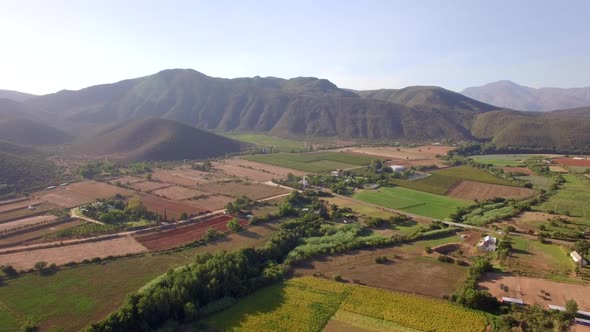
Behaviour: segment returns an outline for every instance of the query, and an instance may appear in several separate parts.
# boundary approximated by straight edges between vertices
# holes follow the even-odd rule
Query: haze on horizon
[[[341,87],[357,89],[398,88],[410,85],[436,85],[458,91],[468,87],[505,79],[533,87],[573,87],[590,86],[590,32],[586,25],[590,2],[581,0],[562,3],[546,1],[424,1],[418,2],[386,1],[228,1],[57,1],[27,1],[2,1],[0,27],[3,52],[0,67],[0,88],[39,94],[51,93],[63,89],[75,89],[147,75],[169,68],[192,68],[214,77],[274,76],[281,77],[312,76],[326,78]]]

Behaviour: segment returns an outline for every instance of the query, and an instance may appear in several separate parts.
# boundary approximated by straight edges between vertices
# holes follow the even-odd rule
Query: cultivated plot
[[[262,154],[243,157],[243,159],[302,171],[313,173],[326,172],[337,168],[344,169],[349,169],[370,164],[374,157],[356,153],[344,152],[312,152],[314,153],[292,154],[281,153],[275,154]]]
[[[482,201],[498,197],[509,199],[517,199],[517,200],[529,198],[535,195],[536,191],[527,188],[499,185],[468,181],[462,181],[448,191],[447,196],[468,200],[475,200]]]
[[[566,182],[558,192],[550,197],[547,201],[541,204],[538,208],[543,211],[581,217],[590,220],[590,197],[590,179],[578,175],[566,174],[564,177]]]

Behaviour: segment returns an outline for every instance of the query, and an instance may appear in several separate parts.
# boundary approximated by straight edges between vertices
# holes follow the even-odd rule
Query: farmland
[[[512,272],[517,272],[521,275],[526,276],[561,279],[569,277],[573,268],[573,264],[568,256],[569,250],[558,245],[543,243],[519,237],[512,237],[514,251],[507,265],[508,270]]]
[[[590,160],[588,159],[583,159],[563,158],[555,158],[557,159],[552,159],[552,163],[555,164],[563,165],[568,166],[573,166],[590,167]]]
[[[558,155],[544,154],[494,154],[492,155],[482,155],[470,156],[470,158],[479,163],[491,165],[496,166],[506,166],[513,167],[523,165],[527,159],[542,157],[550,158],[551,157],[555,157]]]
[[[499,178],[492,174],[484,170],[467,166],[459,166],[436,171],[432,172],[431,176],[419,180],[411,181],[397,180],[394,184],[408,188],[441,195],[447,194],[450,189],[458,184],[462,181],[469,181],[492,184],[510,186],[514,186],[514,184],[506,180]]]
[[[389,208],[402,210],[414,214],[441,219],[447,218],[451,213],[455,212],[458,207],[464,207],[470,205],[469,201],[438,195],[428,193],[400,187],[393,188],[387,187],[376,190],[366,191],[361,191],[355,194],[354,198],[367,202],[383,206]]]
[[[413,147],[366,147],[346,148],[340,149],[340,151],[353,152],[370,156],[375,159],[390,159],[392,164],[395,164],[404,166],[429,165],[435,165],[442,167],[446,165],[436,156],[444,156],[452,147],[437,145],[425,145],[427,146]]]
[[[257,200],[283,194],[290,192],[284,188],[243,181],[226,181],[224,182],[213,182],[209,183],[205,186],[199,187],[201,189],[211,194],[224,195],[236,198],[242,196],[246,196],[253,200]]]
[[[538,207],[541,211],[549,211],[561,214],[576,216],[588,219],[590,219],[590,205],[582,203],[585,202],[590,202],[590,180],[579,175],[567,174],[564,177],[566,182],[560,190],[556,194],[552,196],[545,202]]]
[[[183,203],[165,199],[141,193],[136,195],[143,203],[147,209],[158,214],[167,216],[167,218],[173,218],[178,220],[183,213],[187,213],[189,215],[196,215],[204,211],[204,210],[188,204]]]
[[[71,228],[83,224],[83,222],[74,219],[68,222],[56,224],[50,224],[45,227],[24,230],[20,232],[8,235],[0,239],[0,246],[3,247],[12,246],[31,243],[34,242],[43,241],[44,237],[55,232],[66,229]]]
[[[232,138],[257,145],[263,147],[273,147],[277,150],[281,152],[296,152],[300,150],[305,148],[305,144],[301,141],[282,138],[261,134],[247,133],[228,133],[224,135]]]
[[[312,152],[314,153],[296,154],[289,154],[283,153],[245,156],[243,159],[272,165],[282,167],[289,168],[305,172],[316,173],[329,171],[337,168],[344,169],[348,169],[370,164],[374,157],[354,153],[342,152]]]
[[[421,330],[452,331],[485,331],[486,321],[485,316],[449,304],[445,302],[404,294],[387,292],[358,285],[345,284],[311,277],[295,279],[265,288],[246,298],[230,308],[209,318],[206,323],[216,329],[230,331],[268,331],[280,329],[286,331],[321,331],[334,314],[369,317],[383,321],[388,326]],[[453,316],[452,323],[448,318]],[[424,320],[424,316],[432,319]],[[460,326],[455,323],[461,321]]]
[[[499,185],[475,182],[471,181],[461,181],[458,185],[454,186],[447,194],[448,196],[467,200],[477,200],[481,201],[491,199],[496,197],[500,197],[508,199],[524,199],[533,196],[536,192],[533,190],[525,188]]]
[[[54,204],[45,202],[35,205],[35,210],[30,210],[26,207],[16,209],[0,213],[0,222],[6,222],[16,220],[33,216],[46,213],[60,207]]]
[[[241,179],[248,179],[253,181],[264,182],[274,179],[285,178],[290,173],[297,175],[303,175],[303,172],[294,170],[287,168],[269,165],[255,162],[243,159],[238,159],[234,158],[213,163],[214,168],[220,170],[229,176]]]

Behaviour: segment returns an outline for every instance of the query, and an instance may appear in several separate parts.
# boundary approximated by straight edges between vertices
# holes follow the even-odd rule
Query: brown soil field
[[[234,198],[226,196],[220,195],[212,195],[205,198],[184,200],[182,202],[187,204],[192,205],[205,210],[209,210],[213,211],[223,209],[228,202],[233,202]]]
[[[553,165],[549,166],[550,171],[552,172],[565,173],[569,173],[569,171],[563,167],[562,166],[558,166]]]
[[[20,202],[28,200],[28,198],[26,197],[23,197],[19,198],[5,200],[1,200],[0,202],[0,206],[8,204],[11,204]]]
[[[16,228],[20,228],[20,227],[33,225],[49,221],[57,220],[57,217],[53,215],[42,215],[20,219],[0,224],[0,232]]]
[[[73,220],[72,221],[44,228],[29,232],[23,233],[18,235],[10,236],[0,239],[0,246],[4,247],[30,243],[35,242],[42,242],[44,236],[61,230],[69,228],[86,223],[85,221]]]
[[[557,158],[551,160],[552,164],[557,164],[569,166],[586,166],[590,167],[590,160],[586,159],[582,159],[564,158]]]
[[[482,201],[496,197],[515,199],[524,199],[533,196],[536,192],[532,189],[483,183],[469,181],[462,181],[450,190],[447,194],[449,196],[461,199]]]
[[[153,179],[162,182],[184,186],[193,186],[213,181],[222,180],[226,178],[224,174],[217,172],[204,172],[184,167],[168,170],[157,170],[151,174]]]
[[[126,185],[132,184],[144,181],[146,180],[143,178],[136,177],[132,176],[124,176],[115,180],[110,181],[109,183],[113,184],[111,185],[116,185],[117,182],[119,182]]]
[[[444,155],[454,147],[434,145],[425,145],[427,146],[415,147],[368,147],[348,148],[338,149],[342,151],[358,152],[357,153],[373,155],[385,159],[392,159],[392,163],[404,166],[429,165],[434,164],[440,167],[445,166],[442,162],[436,158],[436,155]]]
[[[57,205],[68,208],[90,203],[96,201],[92,197],[67,190],[64,188],[57,188],[54,190],[49,192],[39,197],[42,199]]]
[[[198,189],[214,194],[227,195],[234,197],[238,197],[244,195],[254,200],[257,200],[282,194],[290,192],[283,188],[248,182],[235,182],[231,181],[229,182],[214,182],[198,187]]]
[[[325,256],[315,260],[299,264],[294,270],[295,276],[310,275],[316,275],[332,278],[338,274],[347,282],[359,281],[368,286],[441,298],[450,295],[462,284],[468,269],[455,264],[441,263],[430,257],[425,257],[419,252],[402,250],[404,246],[400,247],[384,248],[372,250],[358,250],[332,256]],[[389,261],[384,264],[377,264],[374,259],[378,256],[386,256]],[[423,247],[419,250],[423,251]]]
[[[228,230],[226,225],[234,217],[225,215],[223,216],[216,217],[194,224],[167,231],[136,236],[136,239],[146,247],[151,250],[162,250],[176,247],[191,243],[202,238],[210,228],[221,232],[225,232]],[[247,225],[247,221],[241,220],[239,224],[243,226]]]
[[[207,195],[207,193],[198,190],[190,189],[184,187],[178,186],[172,186],[152,191],[152,194],[158,196],[174,200],[183,200],[191,198],[196,196],[203,195]]]
[[[277,178],[285,178],[290,173],[300,176],[304,175],[304,172],[281,167],[258,163],[241,159],[234,158],[225,160],[222,162],[218,162],[214,163],[214,168],[219,169],[231,176],[248,179],[259,182],[265,182]]]
[[[70,191],[90,197],[94,200],[101,198],[101,199],[108,198],[115,196],[116,194],[120,194],[124,196],[131,196],[134,192],[130,190],[123,188],[118,187],[108,184],[89,180],[71,184],[65,187],[67,191]]]
[[[164,188],[172,186],[172,184],[167,183],[163,182],[143,181],[128,185],[132,188],[138,191],[149,192],[153,190]]]
[[[538,212],[526,211],[518,215],[499,222],[493,223],[501,227],[503,227],[499,225],[509,225],[513,226],[518,230],[522,232],[527,232],[531,231],[535,232],[538,230],[536,224],[543,222],[546,222],[557,217],[572,221],[576,220],[576,218],[566,216],[562,215],[555,215],[543,212]]]
[[[35,206],[37,208],[34,210],[30,210],[26,207],[19,209],[6,212],[0,213],[0,222],[19,219],[36,215],[42,214],[54,209],[58,208],[60,207],[56,205],[51,203],[42,203]]]
[[[161,198],[151,195],[141,193],[136,195],[143,203],[148,210],[161,215],[167,214],[166,215],[169,219],[173,218],[179,220],[181,213],[186,213],[190,215],[197,215],[204,210],[194,206],[183,203]]]
[[[493,273],[486,273],[479,283],[480,287],[487,290],[499,299],[504,296],[522,299],[527,305],[538,304],[542,306],[546,309],[548,304],[564,306],[567,300],[572,299],[578,303],[579,310],[590,311],[590,285],[585,285],[559,282],[542,279],[514,276],[505,274]],[[508,285],[508,293],[500,289],[500,284]],[[550,295],[549,296],[541,294],[541,289]]]
[[[85,259],[91,259],[95,257],[102,257],[124,255],[132,253],[138,253],[147,251],[145,247],[129,236],[125,236],[108,240],[86,243],[58,247],[26,251],[0,255],[0,264],[11,264],[17,269],[28,269],[33,267],[36,262],[43,261],[60,265],[70,262],[79,262]]]
[[[26,200],[8,204],[0,205],[0,213],[6,212],[29,208],[27,207],[31,205],[35,206],[40,204],[44,202],[43,201],[38,199],[28,199],[30,200]]]
[[[531,170],[526,167],[502,167],[503,171],[506,173],[520,173],[528,175],[534,175],[535,173]]]

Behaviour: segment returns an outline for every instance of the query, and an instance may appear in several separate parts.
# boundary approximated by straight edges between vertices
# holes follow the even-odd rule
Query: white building
[[[308,180],[307,182],[306,177],[305,174],[300,182],[301,184],[304,188],[307,188],[309,185]]]
[[[391,171],[400,172],[401,172],[405,170],[406,168],[405,166],[397,165],[392,165],[389,167],[393,170]]]
[[[570,256],[575,263],[580,265],[582,266],[586,266],[588,262],[577,252],[576,251],[572,251],[570,254]]]
[[[497,240],[497,239],[493,237],[488,235],[483,238],[478,242],[477,247],[480,250],[484,251],[491,252],[496,250]]]

